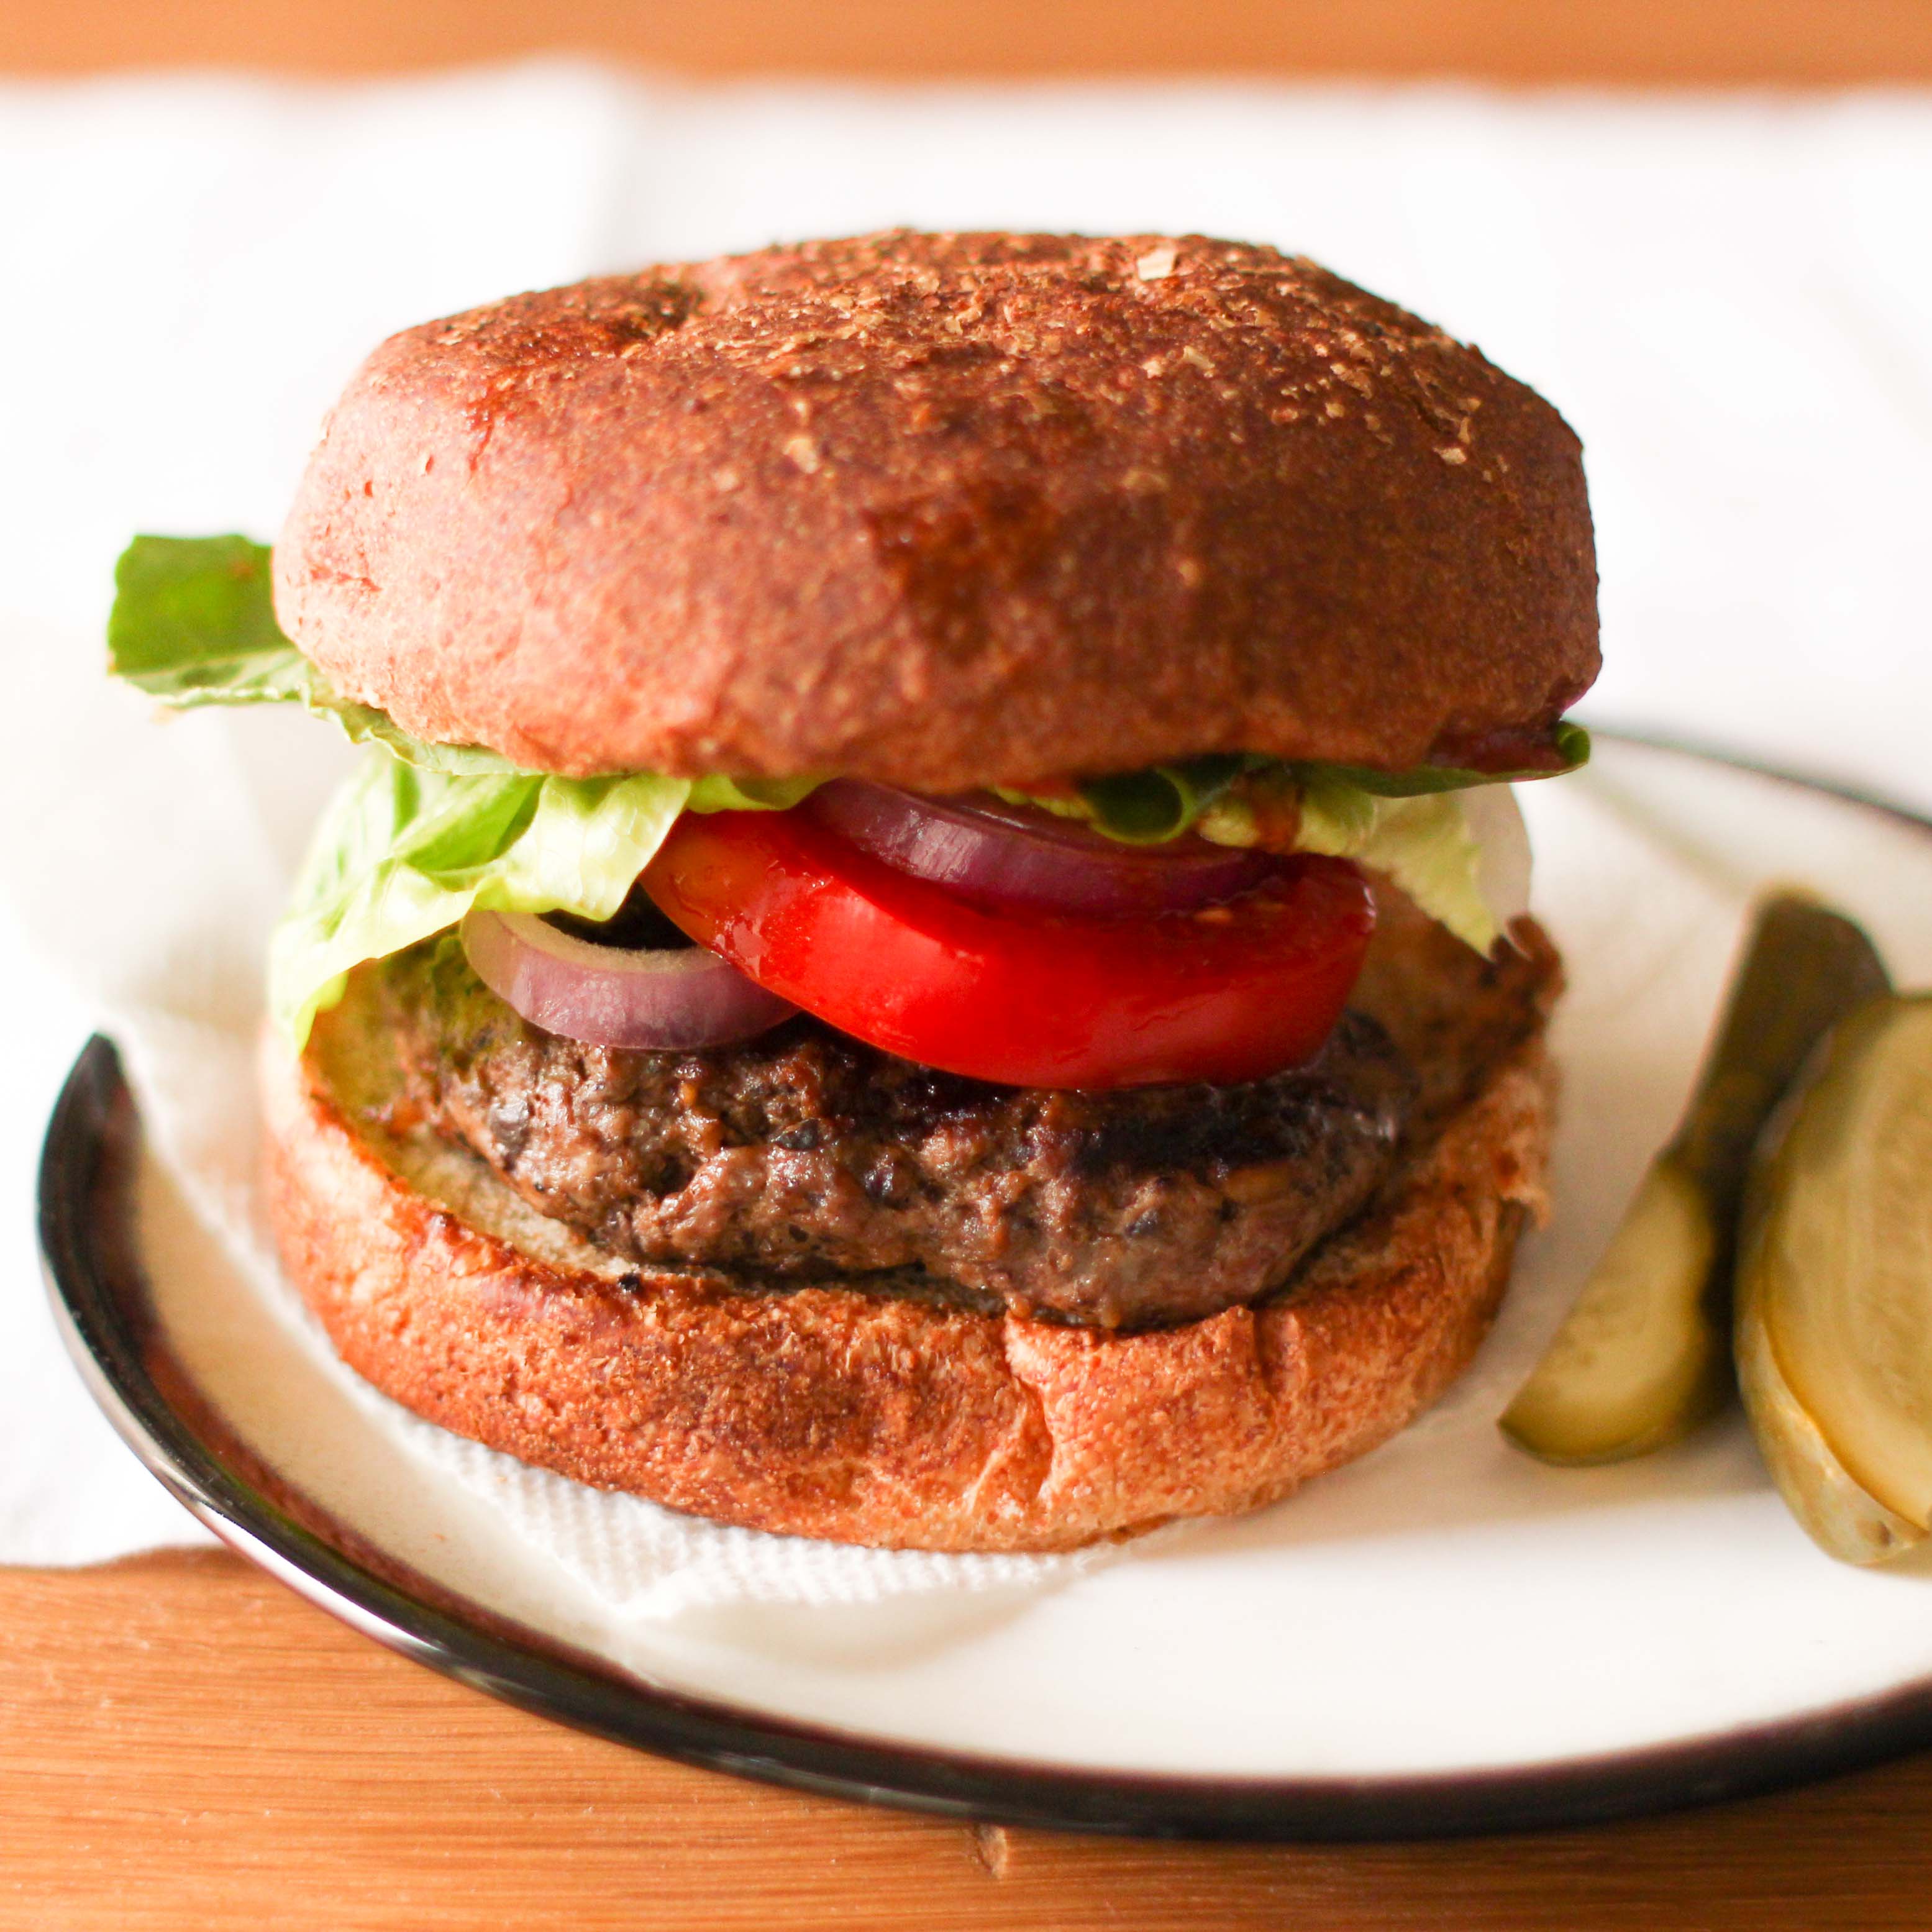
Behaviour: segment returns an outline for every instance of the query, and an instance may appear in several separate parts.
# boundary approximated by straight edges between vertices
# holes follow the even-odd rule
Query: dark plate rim
[[[869,1738],[654,1687],[452,1593],[374,1548],[254,1459],[169,1357],[152,1317],[129,1210],[140,1126],[112,1042],[97,1035],[81,1053],[55,1106],[39,1169],[38,1218],[44,1270],[62,1337],[92,1396],[142,1464],[221,1540],[316,1604],[402,1654],[524,1709],[670,1758],[805,1791],[988,1823],[1150,1838],[1325,1841],[1427,1838],[1577,1826],[1754,1795],[1878,1763],[1932,1744],[1932,1676],[1802,1715],[1628,1752],[1516,1766],[1395,1778],[1214,1778],[1084,1768],[962,1754]],[[1840,799],[1932,836],[1932,820],[1872,795],[1682,741],[1634,732],[1603,731],[1599,736],[1714,763]]]

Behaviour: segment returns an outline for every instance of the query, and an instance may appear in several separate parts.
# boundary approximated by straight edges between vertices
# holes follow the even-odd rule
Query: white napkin
[[[13,299],[0,307],[0,683],[10,730],[0,766],[0,981],[14,1019],[0,1235],[15,1261],[0,1298],[0,1561],[81,1562],[197,1534],[110,1438],[61,1360],[32,1277],[29,1188],[40,1120],[86,1026],[105,1024],[126,1051],[152,1138],[202,1210],[248,1246],[253,1133],[243,1068],[264,932],[340,748],[310,720],[260,714],[153,724],[142,701],[101,686],[98,638],[112,556],[132,530],[273,532],[322,411],[360,354],[392,328],[502,292],[630,263],[890,224],[1208,230],[1302,248],[1470,338],[1558,402],[1585,437],[1599,528],[1607,660],[1594,713],[1747,749],[1932,805],[1922,740],[1932,712],[1920,569],[1932,465],[1932,98],[1866,94],[1806,102],[1498,95],[1440,88],[681,89],[544,64],[341,90],[185,80],[0,88],[0,248]],[[572,1550],[604,1596],[644,1613],[737,1596],[845,1596],[1020,1574],[712,1532],[534,1476],[399,1418],[398,1438],[462,1462],[550,1546]]]

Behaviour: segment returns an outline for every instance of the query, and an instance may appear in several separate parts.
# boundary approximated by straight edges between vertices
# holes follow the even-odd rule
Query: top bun
[[[1132,768],[1233,749],[1401,769],[1432,758],[1466,763],[1548,727],[1598,669],[1593,545],[1578,440],[1554,409],[1468,346],[1302,259],[1198,236],[1080,237],[896,232],[646,270],[512,299],[392,337],[352,379],[309,466],[275,555],[277,607],[290,634],[343,692],[429,740],[487,745],[524,765],[559,773],[853,774],[933,792]]]

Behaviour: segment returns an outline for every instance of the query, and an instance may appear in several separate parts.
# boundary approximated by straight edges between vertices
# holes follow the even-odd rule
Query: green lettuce
[[[1136,844],[1160,844],[1186,832],[1248,770],[1271,762],[1237,754],[1206,756],[1173,764],[1087,779],[1074,788],[1082,808],[1096,829],[1118,840]]]
[[[272,604],[269,548],[238,535],[187,539],[137,536],[118,560],[107,634],[110,671],[173,709],[292,701],[338,724],[352,742],[380,743],[411,765],[436,772],[493,776],[517,774],[520,769],[500,754],[483,747],[433,744],[404,731],[382,710],[341,698],[321,670],[302,655],[279,628]]]
[[[1197,828],[1239,794],[1241,780],[1256,780],[1264,787],[1283,782],[1332,795],[1342,787],[1368,796],[1392,800],[1424,797],[1501,783],[1518,782],[1572,772],[1588,761],[1591,743],[1587,730],[1567,720],[1558,723],[1553,736],[1561,765],[1541,770],[1492,772],[1431,764],[1400,772],[1318,762],[1279,760],[1258,754],[1212,754],[1180,763],[1082,781],[1066,795],[1042,795],[1003,788],[998,794],[1010,802],[1030,803],[1082,821],[1123,842],[1158,844]]]
[[[737,781],[719,775],[684,780],[644,773],[574,780],[526,770],[486,748],[429,744],[401,730],[381,710],[344,700],[280,632],[273,614],[267,548],[239,536],[183,540],[138,536],[119,561],[108,636],[110,669],[125,681],[171,706],[297,702],[373,749],[325,813],[269,950],[271,1014],[299,1046],[317,1013],[339,999],[347,971],[455,925],[471,908],[532,913],[565,911],[594,922],[611,918],[682,812],[786,808],[812,790],[816,781]]]
[[[1041,796],[1003,790],[1002,797],[1037,804],[1129,843],[1160,843],[1190,830],[1215,843],[1249,847],[1262,836],[1254,802],[1258,796],[1292,806],[1296,850],[1351,859],[1389,878],[1431,916],[1478,951],[1488,952],[1502,928],[1481,886],[1483,850],[1456,794],[1479,787],[1559,774],[1544,772],[1494,774],[1431,765],[1401,773],[1308,761],[1286,762],[1254,755],[1228,754],[1082,782],[1067,795]],[[1588,733],[1566,720],[1557,727],[1556,744],[1567,772],[1588,761]]]
[[[268,974],[271,1016],[298,1045],[305,1040],[316,1013],[334,1004],[353,966],[390,955],[458,923],[472,908],[536,914],[562,911],[596,922],[612,918],[682,812],[778,808],[796,801],[796,788],[745,785],[716,776],[687,781],[650,774],[576,780],[526,772],[487,776],[427,771],[382,752],[371,752],[332,802],[317,829],[290,904],[271,940]]]
[[[371,752],[326,813],[270,949],[270,1001],[274,1018],[298,1045],[357,964],[383,957],[456,924],[472,908],[610,919],[683,811],[788,808],[820,780],[676,779],[645,772],[571,780],[524,769],[487,747],[432,744],[406,733],[382,710],[345,699],[281,632],[272,609],[269,548],[237,535],[188,540],[141,536],[119,559],[108,638],[110,669],[133,686],[172,707],[292,702],[331,720]],[[1499,927],[1479,887],[1480,850],[1454,794],[1472,786],[1545,774],[1492,775],[1432,766],[1396,773],[1229,753],[1088,779],[1056,796],[1001,792],[1084,821],[1125,843],[1160,844],[1191,830],[1225,844],[1253,844],[1261,836],[1253,801],[1271,795],[1294,802],[1299,849],[1349,857],[1384,873],[1460,938],[1486,952]],[[1558,746],[1570,770],[1588,758],[1588,734],[1567,723],[1558,727]]]
[[[370,754],[332,802],[318,827],[289,908],[270,942],[269,1001],[273,1019],[299,1045],[317,1012],[339,999],[347,972],[358,963],[394,952],[455,924],[473,907],[535,913],[564,909],[598,920],[612,916],[689,798],[689,782],[648,776],[619,780],[570,781],[526,774],[480,777],[427,771],[380,752]]]
[[[1334,778],[1309,782],[1302,794],[1297,843],[1300,850],[1350,859],[1390,878],[1427,914],[1478,952],[1486,954],[1502,934],[1502,922],[1480,887],[1482,849],[1454,793],[1441,791],[1406,796],[1377,796]]]
[[[1285,807],[1293,814],[1294,850],[1350,859],[1390,878],[1427,914],[1476,950],[1486,953],[1503,929],[1482,888],[1483,850],[1456,792],[1441,790],[1394,796],[1370,792],[1339,775],[1338,768],[1304,765],[1262,776],[1273,784],[1230,790],[1200,816],[1194,829],[1210,842],[1239,848],[1256,844],[1262,836],[1255,800]]]
[[[1552,731],[1553,747],[1562,763],[1532,770],[1495,772],[1429,764],[1398,772],[1340,764],[1309,763],[1288,766],[1288,770],[1341,782],[1380,797],[1405,798],[1468,789],[1496,784],[1529,782],[1574,772],[1588,762],[1591,749],[1590,734],[1585,728],[1567,719],[1558,721]]]

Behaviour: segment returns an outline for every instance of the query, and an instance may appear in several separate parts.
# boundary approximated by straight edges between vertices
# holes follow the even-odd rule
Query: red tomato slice
[[[1280,877],[1234,902],[1196,912],[1109,919],[1029,910],[985,911],[865,855],[808,815],[794,812],[683,815],[643,878],[650,896],[680,928],[765,986],[845,1031],[909,1060],[992,1082],[1036,1087],[1100,1088],[1168,1082],[1250,1081],[1302,1061],[1318,1048],[1338,1017],[1359,970],[1375,919],[1364,877],[1349,862],[1308,856],[1285,861]]]

